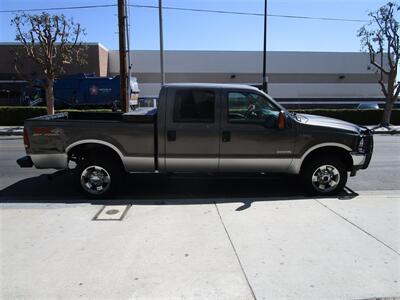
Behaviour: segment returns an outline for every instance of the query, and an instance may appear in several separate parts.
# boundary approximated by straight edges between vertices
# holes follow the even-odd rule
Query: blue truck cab
[[[120,105],[120,76],[110,77],[98,77],[93,74],[76,74],[74,75],[67,75],[57,78],[54,84],[54,93],[56,106],[61,107],[116,107]],[[139,93],[138,84],[136,78],[131,77],[130,84],[130,96],[129,94],[130,105],[136,105]]]

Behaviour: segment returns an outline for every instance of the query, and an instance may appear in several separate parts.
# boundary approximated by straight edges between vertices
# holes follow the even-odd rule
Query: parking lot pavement
[[[185,199],[166,199],[162,202],[147,200],[136,200],[125,206],[107,206],[86,204],[2,203],[0,212],[1,256],[1,298],[50,298],[177,299],[280,299],[284,298],[321,299],[389,297],[400,296],[400,257],[399,250],[400,229],[398,218],[400,206],[399,191],[357,193],[353,197],[321,199],[269,197],[234,199],[192,199],[185,204]],[[115,215],[122,209],[124,215],[121,221],[93,220],[97,216]]]

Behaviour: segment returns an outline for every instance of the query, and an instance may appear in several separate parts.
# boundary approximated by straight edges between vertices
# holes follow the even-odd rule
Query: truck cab
[[[296,134],[296,128],[293,124],[289,115],[275,102],[256,88],[248,88],[244,90],[242,86],[228,85],[221,86],[217,85],[179,85],[168,85],[162,92],[159,110],[167,112],[158,118],[159,126],[165,127],[166,133],[159,136],[165,154],[159,164],[167,170],[174,172],[188,172],[194,169],[206,172],[285,172],[290,166],[294,150]],[[279,128],[279,121],[281,116],[282,127],[285,118],[286,126]]]

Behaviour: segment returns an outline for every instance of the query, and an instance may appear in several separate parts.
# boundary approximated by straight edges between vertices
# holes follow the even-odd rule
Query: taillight
[[[25,148],[28,149],[30,147],[30,143],[27,131],[24,126],[23,133],[23,140]]]

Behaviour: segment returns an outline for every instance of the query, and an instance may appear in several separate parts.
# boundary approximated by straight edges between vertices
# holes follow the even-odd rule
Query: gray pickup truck
[[[114,190],[121,176],[126,173],[191,172],[278,173],[300,175],[308,191],[321,195],[335,195],[345,187],[349,172],[353,177],[359,169],[366,169],[371,159],[373,148],[373,137],[368,129],[340,120],[318,116],[290,113],[266,94],[254,87],[242,85],[207,84],[171,84],[163,86],[159,96],[158,108],[141,108],[129,113],[62,113],[25,120],[24,139],[27,155],[16,162],[22,167],[50,168],[71,170],[80,189],[89,197],[102,197]]]

